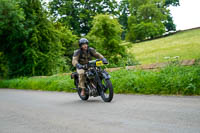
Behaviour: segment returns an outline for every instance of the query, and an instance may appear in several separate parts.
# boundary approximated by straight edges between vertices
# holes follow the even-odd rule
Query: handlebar
[[[102,61],[103,64],[108,64],[107,60],[105,58],[103,59],[98,59],[89,61],[88,64],[85,64],[83,65],[83,69],[87,70],[88,68],[92,67],[96,67],[97,65],[96,66],[97,61]]]

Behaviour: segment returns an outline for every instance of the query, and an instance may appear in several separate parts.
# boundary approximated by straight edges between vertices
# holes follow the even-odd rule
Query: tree
[[[27,71],[26,75],[50,75],[58,72],[62,72],[66,66],[66,63],[64,57],[63,58],[64,52],[65,47],[64,49],[60,40],[60,35],[53,25],[47,18],[46,12],[42,6],[40,0],[26,0],[25,2],[21,4],[21,6],[24,10],[26,17],[25,28],[26,28],[30,29],[28,38],[26,39],[27,44],[25,48],[24,55],[26,57],[26,61],[23,69]]]
[[[113,16],[109,15],[104,15],[100,14],[100,15],[95,16],[93,22],[93,26],[87,37],[90,41],[90,46],[94,47],[95,48],[107,58],[111,64],[120,65],[124,64],[127,65],[127,59],[129,59],[133,57],[128,58],[127,52],[125,46],[121,45],[120,46],[121,40],[121,34],[122,30],[121,26],[118,22]]]
[[[40,0],[23,0],[19,1],[11,0],[1,0],[0,3],[1,8],[0,9],[0,19],[2,20],[0,23],[0,35],[1,41],[0,52],[3,51],[5,57],[8,63],[9,77],[22,76],[45,75],[50,75],[56,73],[65,71],[66,65],[66,61],[64,57],[65,52],[66,48],[64,47],[64,43],[66,43],[68,39],[63,39],[62,35],[60,30],[56,29],[54,25],[47,18],[46,12],[42,6]],[[70,34],[70,30],[66,34]]]
[[[135,41],[140,40],[144,40],[150,38],[154,38],[161,35],[165,32],[165,27],[163,23],[166,19],[166,14],[165,16],[166,9],[162,7],[165,4],[163,0],[129,0],[130,7],[130,11],[131,15],[129,18],[128,23],[128,31],[127,40],[135,42]]]
[[[173,21],[173,18],[169,10],[167,13],[167,19],[164,23],[165,27],[166,27],[167,31],[176,31],[176,26]],[[179,6],[180,5],[179,0],[165,0],[165,2],[164,7],[167,8],[170,6]]]
[[[27,37],[27,32],[25,31],[23,22],[25,21],[25,16],[23,11],[24,10],[20,8],[19,4],[20,3],[15,0],[1,0],[0,3],[0,37],[1,43],[0,48],[0,52],[3,52],[4,58],[3,60],[7,62],[8,66],[9,73],[10,75],[16,71],[18,71],[20,68],[17,66],[21,65],[22,60],[23,61],[21,53],[24,49],[25,40],[23,39]],[[15,66],[16,66],[14,69],[12,68]]]
[[[171,16],[170,11],[167,15],[167,19],[164,23],[165,26],[167,31],[169,32],[170,31],[176,31],[176,26],[173,21],[173,17]]]
[[[63,26],[63,24],[59,22],[55,22],[57,23],[54,23],[54,26],[59,34],[60,40],[62,44],[62,45],[65,49],[64,50],[64,56],[66,63],[69,68],[67,68],[71,70],[73,66],[72,65],[72,57],[75,49],[78,49],[78,44],[77,46],[78,42],[77,44],[78,37],[77,36],[72,34],[72,33],[67,27]]]
[[[75,34],[80,36],[82,34],[86,35],[90,30],[92,26],[92,21],[94,16],[101,13],[108,13],[117,14],[117,12],[115,10],[117,6],[117,2],[114,0],[69,0],[54,0],[49,3],[50,12],[57,20],[58,21],[64,24],[69,27],[69,29],[73,31]]]
[[[1,51],[0,53],[0,78],[6,78],[8,74],[8,71],[7,62],[3,53]]]
[[[18,43],[20,37],[23,36],[24,36],[24,25],[21,23],[23,22],[25,18],[24,19],[24,14],[23,10],[19,8],[19,4],[14,0],[1,0],[0,3],[0,36],[1,40],[0,51],[5,51],[10,50],[11,47],[12,49],[12,44],[9,42],[13,41],[17,41],[15,42]]]
[[[130,14],[129,8],[129,4],[128,0],[124,0],[120,1],[120,3],[118,9],[119,7],[118,11],[119,9],[119,15],[118,20],[119,18],[119,22],[123,27],[122,38],[124,41],[125,37],[128,27],[128,17]]]
[[[179,6],[180,5],[179,0],[165,0],[165,5],[166,7],[173,6]]]

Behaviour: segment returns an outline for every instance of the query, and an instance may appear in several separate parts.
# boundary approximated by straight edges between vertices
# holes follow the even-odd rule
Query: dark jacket
[[[104,58],[100,53],[96,52],[97,51],[93,48],[89,47],[87,51],[84,51],[80,49],[74,51],[74,53],[72,61],[73,66],[76,66],[77,63],[79,63],[83,65],[86,64],[91,60],[92,60],[92,57],[94,57],[98,59],[102,59]]]

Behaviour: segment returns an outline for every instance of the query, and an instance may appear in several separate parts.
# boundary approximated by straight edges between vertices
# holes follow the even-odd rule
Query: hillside
[[[200,29],[194,29],[192,30],[182,31],[170,36],[165,37],[149,41],[145,41],[145,42],[131,44],[130,48],[129,47],[129,52],[134,53],[135,56],[138,61],[142,64],[149,64],[159,62],[165,62],[169,60],[170,60],[174,59],[172,58],[178,56],[179,60],[192,59],[200,59]],[[171,58],[169,59],[165,59],[169,57]]]

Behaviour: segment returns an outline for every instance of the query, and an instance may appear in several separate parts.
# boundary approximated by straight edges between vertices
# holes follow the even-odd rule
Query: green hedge
[[[200,66],[169,66],[161,69],[153,70],[128,70],[122,69],[111,73],[111,78],[114,88],[115,93],[121,93],[144,94],[158,94],[193,95],[200,95]],[[71,88],[75,87],[73,84],[73,80],[71,80],[69,75],[62,75],[58,76],[42,77],[22,78],[7,80],[0,80],[0,88],[7,88],[26,89],[41,90],[54,91],[58,91],[75,92]]]

